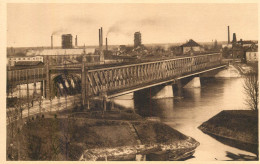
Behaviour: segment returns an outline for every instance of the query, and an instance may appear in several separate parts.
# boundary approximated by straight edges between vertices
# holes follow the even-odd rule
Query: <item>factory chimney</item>
[[[230,30],[228,25],[228,44],[230,44]]]
[[[99,44],[100,58],[100,62],[104,62],[103,46],[103,33],[102,26],[99,30]]]
[[[75,45],[77,48],[78,45],[77,40],[77,36],[76,34],[75,41]]]
[[[233,41],[231,42],[236,43],[237,42],[236,35],[236,33],[233,33]]]
[[[53,35],[51,35],[51,49],[53,49]]]
[[[103,30],[101,26],[101,48],[103,45]]]
[[[106,36],[106,51],[108,51],[108,47],[107,38]]]
[[[101,47],[101,30],[99,28],[99,47]]]
[[[99,30],[99,47],[102,48],[103,44],[103,31],[102,26]]]

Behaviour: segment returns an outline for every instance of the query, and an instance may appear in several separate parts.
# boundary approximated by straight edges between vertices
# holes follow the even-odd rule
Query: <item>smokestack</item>
[[[99,28],[99,48],[101,45],[101,30]]]
[[[107,40],[107,36],[106,38],[106,51],[108,51],[108,47]]]
[[[229,25],[228,28],[228,45],[230,42],[230,34]]]
[[[236,37],[236,33],[233,33],[233,41],[231,42],[236,43],[237,42]]]
[[[101,46],[103,46],[103,30],[101,26]]]
[[[53,49],[53,35],[51,35],[51,49]]]
[[[75,45],[77,48],[78,45],[77,40],[77,36],[76,34],[75,41]]]

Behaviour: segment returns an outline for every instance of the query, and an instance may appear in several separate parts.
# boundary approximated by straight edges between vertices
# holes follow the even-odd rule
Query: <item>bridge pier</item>
[[[165,85],[167,86],[163,86],[155,95],[150,98],[155,99],[169,98],[173,98],[174,96],[172,85]]]
[[[120,96],[110,99],[112,104],[111,108],[113,109],[114,108],[114,104],[121,106],[125,108],[129,108],[134,109],[134,92],[133,92]]]
[[[183,85],[181,81],[182,80],[177,80],[175,84],[176,84],[177,88],[176,86],[177,90],[175,90],[175,91],[178,97],[183,97]],[[178,92],[176,92],[176,91],[177,91]]]
[[[197,88],[201,87],[200,78],[201,77],[194,77],[193,79],[184,86],[184,88]]]

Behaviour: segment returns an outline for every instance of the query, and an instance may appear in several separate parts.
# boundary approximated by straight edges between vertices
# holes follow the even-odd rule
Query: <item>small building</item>
[[[250,63],[251,62],[258,62],[258,52],[252,51],[247,51],[246,54],[246,62]]]
[[[43,57],[41,56],[22,56],[18,57],[8,57],[7,60],[7,65],[10,66],[15,66],[17,62],[33,62],[38,61],[43,62]]]
[[[255,44],[251,45],[246,51],[245,54],[245,58],[247,63],[258,62],[258,46]]]
[[[180,46],[182,50],[182,53],[185,54],[189,54],[203,51],[203,50],[202,46],[195,42],[194,40],[190,39],[188,42]]]

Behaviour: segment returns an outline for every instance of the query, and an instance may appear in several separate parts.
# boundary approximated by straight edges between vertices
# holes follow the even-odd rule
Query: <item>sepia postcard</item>
[[[52,161],[88,162],[99,161],[126,161],[130,162],[143,161],[165,161],[199,163],[237,161],[259,163],[259,129],[258,118],[259,96],[258,57],[258,5],[258,1],[241,2],[227,1],[196,2],[192,1],[75,1],[11,1],[1,2],[1,37],[2,95],[1,158],[1,164],[16,161],[23,163],[41,161],[48,163]]]

